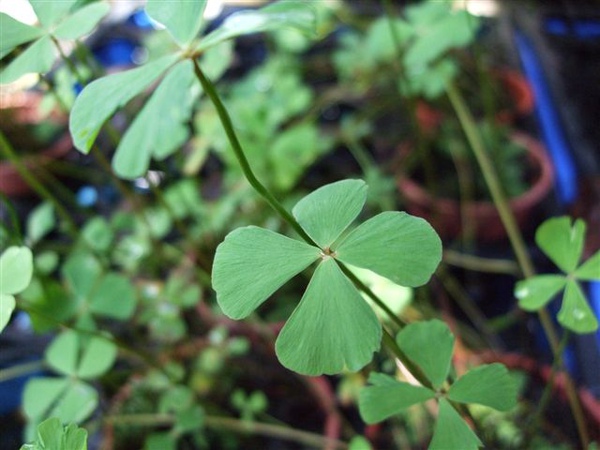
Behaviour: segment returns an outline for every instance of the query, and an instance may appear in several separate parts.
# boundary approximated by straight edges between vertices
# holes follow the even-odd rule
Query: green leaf
[[[29,242],[33,245],[46,235],[55,227],[56,223],[53,205],[49,202],[44,202],[33,210],[27,218],[27,237]]]
[[[351,450],[372,450],[370,443],[365,437],[361,436],[355,436],[350,441],[348,449]]]
[[[374,352],[379,349],[382,332],[381,326],[372,310],[362,298],[352,283],[343,275],[336,262],[331,258],[326,258],[317,268],[300,303],[282,329],[276,343],[276,353],[281,363],[288,368],[302,374],[314,376],[324,374],[336,374],[344,370],[357,371],[371,361]]]
[[[287,281],[300,272],[319,257],[320,249],[261,228],[251,226],[238,229],[230,233],[218,247],[214,259],[212,277],[213,287],[217,294],[217,300],[224,313],[231,318],[236,319],[246,317]]]
[[[202,428],[205,415],[203,409],[198,405],[194,405],[189,408],[175,413],[175,423],[173,429],[175,433],[180,434],[196,431]]]
[[[287,27],[295,28],[307,34],[314,34],[316,26],[316,16],[312,8],[300,1],[280,1],[256,10],[245,10],[237,12],[226,18],[223,24],[203,38],[197,50],[206,49],[218,43],[238,36],[275,30]]]
[[[91,379],[102,375],[108,371],[113,365],[117,356],[117,346],[110,340],[98,337],[91,337],[83,347],[83,352],[82,352],[77,371],[77,376],[82,379]]]
[[[285,191],[291,189],[305,172],[306,168],[316,161],[319,156],[326,150],[329,141],[319,134],[319,130],[312,124],[305,123],[291,127],[279,132],[270,145],[269,156],[270,160],[271,176],[274,185],[279,189]]]
[[[44,36],[30,46],[6,66],[0,75],[0,84],[5,84],[13,82],[22,76],[29,73],[39,73],[43,74],[49,71],[53,65],[55,57],[55,51],[52,42],[48,36]]]
[[[110,273],[101,279],[99,284],[94,290],[90,298],[90,311],[96,314],[117,319],[124,320],[131,317],[135,309],[136,303],[136,292],[129,279],[122,275],[115,273]]]
[[[0,54],[2,57],[19,45],[35,39],[43,35],[45,33],[41,29],[27,25],[16,20],[10,16],[4,13],[0,13]]]
[[[123,106],[134,97],[145,89],[166,71],[177,59],[178,55],[167,55],[157,60],[135,69],[107,76],[93,82],[86,86],[76,100],[70,115],[70,129],[74,144],[80,151],[87,154],[90,150],[93,143],[103,124],[118,108]]]
[[[514,295],[519,301],[519,306],[526,311],[536,311],[541,308],[546,304],[565,287],[566,281],[565,277],[561,275],[539,275],[528,279],[520,281],[515,285]]]
[[[28,381],[23,392],[23,410],[26,416],[30,419],[38,419],[44,416],[44,415],[58,399],[62,396],[69,385],[69,380],[65,378],[45,378],[33,378]]]
[[[176,450],[177,446],[176,439],[170,432],[162,432],[158,433],[153,433],[145,440],[144,450]]]
[[[208,78],[214,82],[222,77],[233,61],[234,55],[234,43],[231,41],[225,41],[210,48],[202,53],[200,64]]]
[[[114,234],[107,221],[104,217],[95,217],[88,221],[81,232],[81,235],[87,245],[92,249],[101,252],[108,250],[114,237]]]
[[[565,327],[579,334],[590,333],[596,331],[599,325],[597,319],[588,304],[585,296],[577,282],[570,279],[567,283],[561,308],[557,316],[558,321]]]
[[[31,250],[26,247],[17,247],[13,246],[6,249],[0,256],[0,294],[5,294],[9,295],[16,294],[24,290],[29,284],[31,280],[33,272],[33,256]]]
[[[37,439],[34,444],[24,445],[20,450],[87,450],[87,431],[74,424],[70,424],[64,428],[59,418],[54,417],[44,421],[37,426]]]
[[[178,385],[173,387],[163,394],[160,399],[158,409],[159,413],[167,413],[181,411],[187,409],[193,405],[194,401],[194,392],[187,386]]]
[[[92,291],[102,272],[102,268],[97,259],[88,253],[79,253],[71,255],[62,268],[63,275],[73,291],[80,299],[85,299]]]
[[[435,388],[439,388],[444,382],[449,372],[454,345],[454,337],[445,323],[436,319],[428,321],[412,323],[401,330],[395,339],[402,350],[413,362],[419,366],[425,375]]]
[[[484,365],[474,368],[461,377],[453,384],[448,392],[448,398],[453,401],[465,403],[475,403],[487,406],[500,411],[508,411],[515,407],[517,402],[517,385],[516,381],[507,370],[505,366],[499,363]]]
[[[8,323],[13,312],[16,306],[15,299],[12,295],[4,294],[0,294],[0,332],[5,328]]]
[[[412,405],[424,402],[435,397],[435,392],[421,386],[414,386],[407,383],[399,382],[387,375],[379,374],[390,379],[384,384],[366,387],[361,390],[359,394],[359,408],[361,416],[366,423],[371,424],[380,422],[392,416],[400,413]]]
[[[324,249],[330,246],[359,214],[363,207],[367,196],[367,187],[363,180],[344,180],[323,186],[305,197],[297,203],[293,209],[293,214],[302,227],[315,242]]]
[[[207,2],[204,0],[170,0],[168,3],[163,0],[148,0],[146,7],[146,11],[151,18],[160,23],[163,24],[179,45],[184,46],[191,42],[198,35],[203,23],[203,14]]]
[[[343,239],[335,248],[336,258],[349,264],[368,269],[401,285],[413,287],[425,284],[429,279],[437,267],[441,259],[442,249],[441,242],[438,236],[431,226],[425,220],[399,212],[384,212],[368,220],[360,225]]]
[[[91,32],[94,28],[109,11],[110,7],[108,3],[102,1],[89,4],[81,8],[71,15],[58,25],[53,34],[59,39],[74,40]]]
[[[537,244],[556,265],[563,271],[567,273],[573,272],[576,268],[581,257],[585,236],[585,232],[586,226],[584,220],[577,219],[572,226],[570,217],[565,216],[546,220],[536,231],[535,239]]]
[[[116,358],[117,350],[115,346],[112,342],[102,338],[96,337],[92,337],[88,339],[84,339],[74,331],[66,331],[57,337],[48,348],[46,352],[46,359],[49,365],[57,371],[66,375],[79,377],[83,379],[92,378],[99,376],[106,372],[113,364]]]
[[[29,1],[35,12],[38,19],[44,28],[48,28],[55,23],[61,18],[67,15],[72,6],[76,3],[77,0],[62,0],[58,1],[38,0],[29,0]]]
[[[49,275],[56,270],[59,262],[59,257],[57,253],[53,251],[47,251],[36,255],[34,262],[35,268],[38,273],[46,275]]]
[[[445,398],[440,398],[439,403],[439,412],[432,440],[428,448],[430,450],[445,450],[454,449],[469,450],[476,449],[484,445],[452,406],[448,402]]]
[[[186,122],[189,118],[194,97],[190,92],[190,86],[193,80],[193,69],[191,61],[187,60],[179,63],[169,71],[123,137],[113,159],[113,166],[117,175],[123,178],[131,179],[144,175],[148,169],[151,157],[162,159],[171,154],[187,140],[189,133]]]
[[[63,423],[72,422],[81,422],[90,416],[96,408],[98,404],[98,393],[93,387],[86,383],[76,380],[70,380],[68,388],[63,396],[61,396],[54,408],[50,410],[49,415],[58,417]]]
[[[598,251],[577,269],[574,274],[578,279],[591,281],[596,280],[600,281],[600,251]]]

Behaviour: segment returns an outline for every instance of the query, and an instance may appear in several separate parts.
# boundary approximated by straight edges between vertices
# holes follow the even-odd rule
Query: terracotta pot
[[[454,238],[462,232],[461,215],[461,205],[457,199],[433,197],[420,183],[401,173],[397,179],[397,186],[405,200],[408,213],[427,219],[443,238]],[[511,139],[526,148],[529,159],[535,173],[531,186],[526,192],[510,200],[509,205],[520,227],[525,228],[533,210],[540,202],[544,200],[553,188],[554,174],[553,167],[544,147],[539,141],[527,135],[520,133],[514,133]],[[493,203],[489,201],[476,201],[466,205],[466,213],[474,225],[475,236],[478,240],[487,242],[501,239],[506,236],[505,230],[498,213]]]
[[[67,130],[67,116],[57,111],[52,112],[48,117],[42,118],[39,111],[39,106],[43,95],[29,91],[24,91],[0,96],[0,104],[2,111],[3,128],[10,125],[10,120],[19,125],[34,124],[44,120],[60,125],[64,125],[65,133],[46,148],[37,154],[29,154],[23,157],[22,161],[28,169],[35,174],[36,168],[47,166],[54,160],[64,157],[73,147],[71,138]],[[31,194],[32,190],[14,166],[8,161],[1,160],[0,165],[0,192],[8,196],[16,197]],[[15,152],[19,153],[19,148],[15,148]]]
[[[492,73],[492,77],[497,79],[506,91],[511,100],[511,107],[503,109],[497,112],[495,116],[497,123],[511,125],[520,117],[525,117],[531,114],[534,108],[534,95],[530,85],[524,76],[515,70],[503,68],[504,69],[495,69]],[[416,111],[417,121],[422,131],[427,134],[433,134],[440,126],[444,118],[444,113],[430,104],[424,101],[418,101]]]

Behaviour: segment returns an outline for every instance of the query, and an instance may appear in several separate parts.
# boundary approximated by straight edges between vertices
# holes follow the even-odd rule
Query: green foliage
[[[316,246],[282,236],[273,232],[255,227],[242,228],[230,233],[217,249],[213,267],[213,286],[217,293],[217,301],[227,316],[238,319],[245,317],[261,304],[289,279],[316,261],[320,262],[299,305],[282,330],[276,343],[277,355],[284,366],[304,374],[338,373],[345,369],[357,370],[367,364],[380,344],[381,328],[376,316],[344,273],[346,263],[371,270],[401,284],[417,286],[426,282],[436,268],[441,256],[441,244],[433,229],[424,221],[402,213],[383,213],[367,221],[345,235],[343,233],[360,212],[366,199],[366,184],[360,180],[345,180],[324,186],[301,200],[293,210],[293,214],[309,236],[316,241]]]
[[[56,226],[56,222],[54,214],[54,208],[52,204],[48,202],[44,202],[34,209],[28,217],[27,222],[27,228],[26,232],[29,245],[34,245],[51,231]]]
[[[535,238],[537,244],[556,266],[563,271],[564,275],[543,274],[518,282],[515,287],[515,295],[519,301],[520,307],[528,311],[535,311],[543,307],[562,291],[563,293],[562,305],[558,315],[558,321],[566,328],[578,333],[589,333],[598,330],[598,320],[589,305],[585,295],[580,286],[580,281],[600,280],[600,252],[596,253],[580,266],[586,227],[584,220],[579,219],[572,223],[570,217],[559,217],[546,220],[537,230]]]
[[[0,42],[2,42],[0,49],[0,58],[6,56],[20,45],[29,43],[30,45],[10,62],[4,69],[0,75],[1,84],[9,83],[28,73],[46,73],[51,69],[55,59],[56,50],[52,40],[75,40],[91,32],[109,11],[109,4],[103,0],[80,7],[75,0],[65,0],[58,2],[53,2],[30,0],[31,5],[40,23],[38,26],[30,26],[19,22],[4,13],[0,13]]]
[[[26,247],[8,247],[0,256],[0,332],[6,327],[16,304],[14,295],[20,293],[26,289],[30,283],[33,272],[33,256],[31,250]]]
[[[117,110],[146,89],[153,82],[160,80],[158,85],[140,113],[123,136],[113,160],[114,171],[122,178],[132,179],[146,174],[151,158],[161,160],[174,153],[190,136],[186,125],[196,93],[190,87],[194,74],[193,61],[198,60],[201,67],[215,61],[209,50],[219,48],[219,59],[227,61],[230,57],[221,57],[223,50],[231,51],[230,45],[215,47],[237,36],[259,32],[276,30],[282,27],[293,27],[308,31],[314,26],[314,15],[311,9],[300,3],[288,2],[275,3],[255,11],[243,11],[231,16],[215,30],[203,37],[193,51],[188,48],[202,26],[202,13],[205,1],[169,3],[168,9],[161,1],[152,1],[147,4],[148,14],[164,25],[182,50],[172,54],[163,56],[138,68],[104,77],[89,84],[77,98],[70,116],[70,128],[75,147],[84,153],[89,152],[102,126]],[[222,75],[225,68],[219,63],[209,65],[219,67],[220,72],[207,73],[215,79]]]
[[[407,357],[418,366],[435,390],[425,387],[402,382],[384,374],[372,373],[369,379],[371,385],[363,389],[359,396],[359,406],[361,415],[367,423],[376,423],[400,413],[409,407],[436,398],[440,410],[429,449],[457,448],[475,449],[483,445],[461,417],[451,402],[482,404],[501,411],[508,411],[516,405],[517,384],[502,364],[494,364],[479,366],[468,372],[447,388],[446,379],[449,375],[454,343],[454,337],[446,325],[438,320],[413,323],[405,327],[397,336],[397,344]]]
[[[36,440],[32,443],[23,445],[19,450],[87,450],[87,431],[74,424],[70,424],[64,427],[58,418],[50,418],[38,424],[37,431],[37,435]]]

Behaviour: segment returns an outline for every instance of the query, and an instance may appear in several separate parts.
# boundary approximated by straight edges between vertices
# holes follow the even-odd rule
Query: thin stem
[[[494,205],[497,209],[510,241],[512,247],[525,278],[531,278],[536,274],[524,241],[501,185],[493,164],[486,151],[482,140],[477,128],[476,123],[459,91],[453,84],[449,83],[446,87],[446,91],[480,167],[486,183],[490,191]],[[564,371],[566,389],[570,406],[576,422],[580,439],[584,449],[588,446],[589,438],[582,409],[572,380],[568,372]],[[545,308],[541,308],[538,313],[544,331],[550,343],[555,361],[561,358],[557,333],[549,313]]]
[[[215,88],[211,81],[206,77],[195,59],[193,59],[195,73],[204,91],[209,97],[215,108],[237,159],[246,178],[251,185],[302,238],[311,245],[318,246],[306,233],[295,219],[271,193],[255,176],[238,139],[230,117]]]
[[[220,430],[227,430],[242,434],[250,434],[261,435],[273,438],[295,442],[311,447],[317,448],[332,447],[338,449],[347,449],[348,445],[342,441],[325,437],[317,434],[305,431],[297,430],[288,426],[255,422],[226,417],[208,416],[203,419],[204,427]],[[126,414],[107,417],[103,420],[107,423],[122,425],[157,426],[169,426],[175,424],[175,416],[167,414]]]
[[[16,211],[9,199],[4,193],[0,192],[0,199],[2,203],[6,205],[6,209],[8,214],[13,233],[9,234],[16,234],[17,241],[22,242],[23,240],[23,236],[18,216]],[[8,225],[6,225],[6,229],[8,230]]]
[[[396,357],[410,372],[421,385],[435,391],[434,387],[421,370],[421,369],[412,362],[400,348],[391,334],[384,328],[383,331],[383,341],[386,346]]]
[[[3,154],[15,167],[21,176],[31,187],[38,195],[52,204],[60,217],[65,223],[67,227],[67,232],[75,239],[78,234],[77,227],[74,220],[63,206],[46,187],[39,182],[17,155],[11,144],[8,141],[2,131],[0,131],[0,148]]]
[[[51,39],[57,49],[62,60],[67,66],[69,70],[76,79],[78,83],[80,83],[82,87],[86,84],[76,67],[72,60],[65,54],[60,44],[56,38],[51,35]]]
[[[44,367],[44,361],[38,360],[12,366],[5,369],[0,369],[0,383],[39,371]]]
[[[444,262],[450,265],[474,271],[493,273],[506,274],[520,277],[521,273],[519,266],[515,264],[513,260],[496,259],[488,258],[484,258],[473,255],[463,253],[453,250],[444,250],[443,258]]]
[[[570,337],[570,331],[565,330],[559,344],[559,351],[560,349],[559,357],[554,359],[550,374],[548,380],[538,404],[537,408],[531,423],[531,429],[534,430],[539,426],[542,420],[544,411],[549,403],[554,386],[554,381],[557,373],[562,365],[562,355],[568,344]]]

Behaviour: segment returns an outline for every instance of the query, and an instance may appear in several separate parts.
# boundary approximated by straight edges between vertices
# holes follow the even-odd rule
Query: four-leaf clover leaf
[[[535,239],[537,244],[542,250],[565,274],[548,274],[540,275],[518,282],[515,288],[515,295],[518,299],[520,307],[528,311],[535,311],[541,308],[560,292],[564,290],[562,305],[557,317],[559,322],[566,328],[578,333],[589,333],[598,330],[598,321],[588,304],[585,295],[580,286],[579,281],[600,280],[600,251],[595,254],[584,263],[578,267],[582,255],[586,226],[584,221],[576,220],[572,226],[570,217],[549,218],[537,229]]]
[[[275,232],[253,226],[240,228],[230,233],[217,249],[213,267],[213,286],[217,294],[217,301],[226,315],[235,319],[245,318],[286,282],[316,261],[319,263],[299,304],[283,328],[276,342],[276,352],[283,366],[303,374],[312,375],[340,373],[344,368],[355,371],[367,364],[380,345],[382,330],[375,314],[344,272],[346,264],[370,270],[398,284],[413,287],[425,284],[441,260],[441,241],[433,229],[425,220],[400,212],[384,212],[370,219],[348,232],[346,230],[363,208],[367,194],[367,185],[361,180],[344,180],[324,186],[300,200],[293,209],[293,214],[303,229],[316,245],[289,238]]]
[[[476,367],[462,376],[447,389],[443,386],[449,373],[454,344],[454,338],[446,324],[438,320],[409,324],[396,337],[397,344],[408,358],[419,367],[431,385],[433,389],[401,382],[387,375],[373,372],[368,379],[371,384],[359,393],[359,407],[361,415],[366,423],[376,423],[403,412],[410,406],[437,398],[439,409],[436,425],[429,449],[475,449],[483,445],[450,402],[463,403],[476,403],[502,411],[508,411],[516,405],[517,384],[503,365],[498,363]]]

